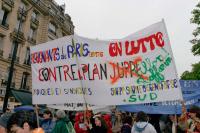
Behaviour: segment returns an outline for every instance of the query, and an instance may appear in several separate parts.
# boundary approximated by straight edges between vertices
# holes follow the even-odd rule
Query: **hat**
[[[6,114],[2,114],[0,118],[0,125],[5,128],[7,128],[7,123],[12,114],[13,113],[4,113]]]

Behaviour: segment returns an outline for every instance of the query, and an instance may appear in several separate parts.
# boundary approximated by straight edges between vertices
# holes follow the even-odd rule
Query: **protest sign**
[[[134,105],[123,105],[117,106],[117,109],[124,111],[132,112],[136,112],[143,111],[149,114],[181,114],[182,106],[180,101],[166,101],[164,102],[150,103]],[[200,80],[180,80],[181,87],[183,95],[184,100],[187,108],[189,109],[192,105],[195,105],[200,107]]]
[[[88,103],[94,105],[115,105],[132,104],[158,102],[177,100],[182,99],[182,96],[173,56],[169,40],[164,22],[162,21],[148,27],[125,38],[118,40],[103,41],[90,39],[74,35],[65,37],[49,42],[32,47],[31,48],[32,85],[33,104],[53,104],[76,103]]]

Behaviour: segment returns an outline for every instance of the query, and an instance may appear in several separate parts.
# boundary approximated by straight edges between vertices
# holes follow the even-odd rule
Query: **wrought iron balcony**
[[[37,28],[39,24],[39,20],[38,22],[37,18],[32,17],[31,20],[31,27],[34,27],[32,28],[37,29]]]
[[[28,39],[28,43],[29,42],[35,45],[36,44],[36,40],[32,37],[28,37],[27,41]]]
[[[14,6],[14,1],[12,0],[3,0],[2,7],[2,9],[6,9],[7,11],[11,11]]]
[[[7,23],[2,21],[1,19],[0,21],[1,27],[6,28],[4,29],[9,29],[9,24],[7,24]]]
[[[21,43],[25,41],[24,33],[22,31],[18,31],[20,32],[18,33],[17,29],[13,29],[15,30],[11,33],[10,32],[10,36],[15,40],[19,42],[17,43]]]
[[[25,10],[20,7],[19,6],[18,13],[18,19],[20,19],[22,17],[22,20],[25,21],[27,14],[26,10]],[[21,16],[21,15],[22,15],[23,16]]]

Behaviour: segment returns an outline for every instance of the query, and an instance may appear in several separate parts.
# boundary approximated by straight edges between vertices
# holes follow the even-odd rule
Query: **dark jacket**
[[[126,123],[122,126],[121,131],[121,133],[131,133],[131,127],[132,129],[131,125],[130,125]]]
[[[102,127],[96,126],[95,127],[91,129],[91,133],[107,133],[107,129],[105,127],[101,126]]]

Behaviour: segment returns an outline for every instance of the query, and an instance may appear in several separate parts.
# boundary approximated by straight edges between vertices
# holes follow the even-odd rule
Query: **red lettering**
[[[88,72],[88,65],[84,64],[82,64],[83,67],[82,68],[84,80],[86,80],[85,73]]]
[[[68,76],[72,81],[73,78],[69,75],[68,70],[69,72],[69,68],[68,65],[64,65],[63,68],[64,75],[65,79],[66,82],[67,80],[67,74]]]
[[[118,55],[118,53],[121,57],[122,55],[122,45],[120,41],[119,44],[116,42],[113,43],[112,41],[109,46],[109,53],[111,57],[119,56]]]
[[[153,50],[155,49],[155,44],[154,46],[153,38],[155,38],[155,37],[154,33],[153,35],[151,35],[143,40],[145,40],[145,41],[150,43],[150,49]]]
[[[32,64],[36,63],[35,60],[35,53],[34,53],[32,54],[31,55],[31,60]]]
[[[129,41],[126,41],[125,43],[126,55],[133,55],[138,53],[140,48],[139,49],[139,45],[135,46],[135,42],[133,41],[131,41],[131,45],[130,49],[131,49],[129,52],[129,48],[130,44]]]
[[[94,80],[94,76],[97,74],[100,80],[100,76],[98,68],[96,64],[94,64],[93,74],[93,78]]]
[[[157,46],[163,47],[164,45],[163,34],[161,32],[157,32],[159,33],[156,33],[155,37],[156,36],[155,40],[156,38],[156,42]]]

